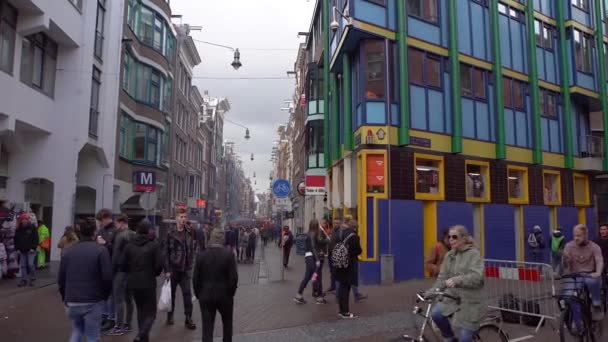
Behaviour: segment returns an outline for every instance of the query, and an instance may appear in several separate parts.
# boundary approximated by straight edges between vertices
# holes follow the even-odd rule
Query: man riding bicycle
[[[476,247],[472,238],[464,226],[458,225],[450,228],[448,237],[451,249],[446,255],[440,269],[438,277],[432,289],[426,292],[425,297],[430,297],[438,289],[445,289],[445,293],[461,299],[459,303],[452,299],[446,297],[432,308],[431,316],[446,341],[471,342],[481,320],[485,314],[485,306],[482,299],[482,290],[484,286],[484,265],[479,251]],[[460,330],[457,340],[450,324],[449,317],[452,317],[452,325]]]
[[[573,235],[574,239],[566,244],[563,257],[563,265],[565,273],[589,274],[589,277],[577,277],[576,280],[585,284],[590,294],[592,305],[592,320],[598,321],[603,319],[603,313],[601,303],[601,277],[604,263],[601,249],[597,244],[589,240],[588,227],[582,224],[573,227]],[[566,283],[563,289],[564,291],[575,290],[576,283]]]

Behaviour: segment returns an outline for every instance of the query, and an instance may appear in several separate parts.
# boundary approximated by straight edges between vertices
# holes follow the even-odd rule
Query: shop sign
[[[384,186],[385,182],[385,160],[384,155],[378,154],[371,154],[367,156],[367,186]]]

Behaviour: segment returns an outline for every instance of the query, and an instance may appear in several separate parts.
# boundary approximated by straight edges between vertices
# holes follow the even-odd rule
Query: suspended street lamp
[[[240,52],[238,48],[234,48],[232,47],[219,44],[200,40],[192,39],[196,42],[214,46],[223,48],[228,49],[234,52],[234,59],[231,65],[235,70],[238,70],[241,66],[242,68],[242,64],[240,60]]]

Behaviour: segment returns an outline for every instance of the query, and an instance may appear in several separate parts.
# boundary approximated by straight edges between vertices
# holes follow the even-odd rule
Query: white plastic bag
[[[162,311],[167,312],[171,311],[172,302],[171,291],[171,285],[170,280],[166,280],[161,289],[161,292],[157,307],[158,311]]]

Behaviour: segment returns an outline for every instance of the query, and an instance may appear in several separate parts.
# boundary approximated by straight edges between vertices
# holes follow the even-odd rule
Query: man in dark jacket
[[[96,226],[92,220],[80,226],[81,240],[67,250],[61,260],[58,277],[58,285],[61,296],[66,308],[67,315],[72,323],[72,335],[70,341],[81,341],[83,337],[88,341],[100,341],[100,329],[104,305],[112,290],[112,266],[110,257],[107,249],[99,245],[94,241]]]
[[[216,312],[219,311],[222,318],[223,330],[223,341],[228,342],[232,341],[232,330],[234,298],[238,283],[238,277],[236,261],[233,254],[224,247],[224,232],[217,228],[212,231],[209,243],[209,248],[199,255],[196,260],[193,277],[193,286],[194,292],[199,301],[202,316],[203,332],[202,342],[212,342]]]
[[[28,284],[28,277],[29,279],[29,285],[34,287],[34,282],[36,278],[34,260],[36,256],[36,250],[38,246],[38,235],[36,227],[30,222],[30,216],[28,213],[19,214],[19,223],[15,233],[14,240],[15,249],[19,252],[19,256],[21,272],[21,280],[18,284],[19,288]]]
[[[293,247],[294,239],[293,233],[290,230],[289,226],[284,226],[284,227],[279,240],[279,244],[282,246],[283,260],[283,264],[285,268],[288,268],[289,260],[292,247]]]
[[[339,317],[346,319],[356,317],[350,312],[349,305],[349,296],[352,286],[358,282],[357,266],[357,258],[362,252],[359,236],[357,234],[354,229],[353,229],[347,225],[342,225],[340,229],[336,231],[332,234],[331,247],[332,254],[338,243],[343,243],[348,251],[348,268],[340,268],[334,265],[336,279],[339,283],[338,294],[337,294],[339,305]]]
[[[197,329],[192,319],[192,311],[193,307],[192,302],[191,285],[192,269],[197,251],[197,247],[196,233],[190,226],[186,224],[187,219],[186,210],[179,207],[176,211],[176,227],[171,229],[167,234],[164,246],[164,267],[165,277],[171,280],[172,304],[171,312],[168,312],[166,325],[174,325],[173,313],[175,306],[175,297],[177,286],[181,289],[184,304],[185,316],[185,327],[191,330]]]
[[[150,240],[148,235],[151,225],[147,220],[138,225],[137,234],[130,243],[126,246],[122,258],[122,271],[126,272],[127,276],[127,287],[129,291],[134,297],[137,309],[137,316],[139,331],[135,341],[142,342],[149,342],[149,333],[155,320],[157,308],[156,293],[156,278],[162,273],[163,265],[163,261],[161,253],[161,249],[157,243]]]
[[[127,274],[122,269],[123,256],[126,246],[135,237],[135,232],[128,227],[128,216],[122,215],[116,219],[116,231],[113,245],[112,260],[114,273],[113,288],[113,295],[115,311],[115,326],[106,334],[110,336],[119,336],[131,331],[131,323],[133,312],[133,299],[131,295],[127,290]]]
[[[108,251],[110,258],[112,258],[116,232],[117,230],[113,220],[111,209],[107,209],[103,208],[97,213],[96,218],[99,224],[99,227],[96,240],[98,244],[104,246]],[[114,298],[112,292],[104,308],[103,316],[102,331],[108,331],[115,326],[115,311]]]

